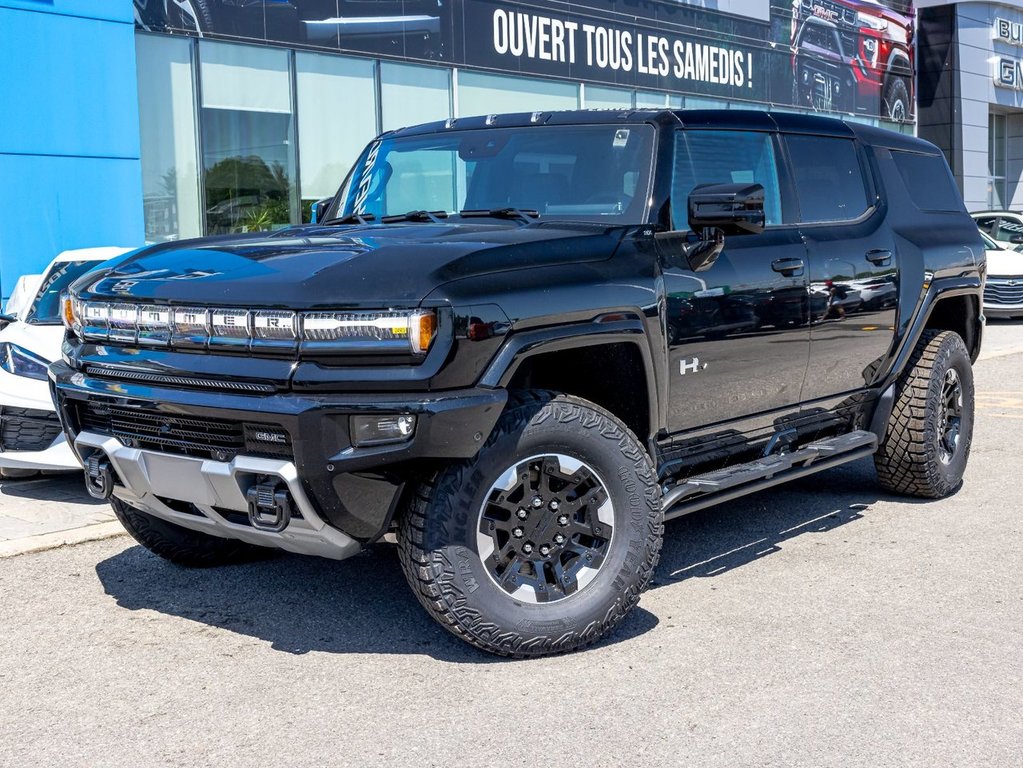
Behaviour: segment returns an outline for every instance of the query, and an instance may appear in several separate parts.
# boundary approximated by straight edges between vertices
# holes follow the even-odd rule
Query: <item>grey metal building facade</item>
[[[1023,1],[938,3],[924,0],[918,9],[918,133],[944,150],[970,210],[1023,208]]]

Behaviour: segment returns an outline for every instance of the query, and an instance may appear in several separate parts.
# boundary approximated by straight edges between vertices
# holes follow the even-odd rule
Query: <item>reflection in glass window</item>
[[[283,50],[202,41],[200,45],[202,94],[201,129],[202,133],[206,228],[209,235],[278,229],[298,221],[298,202],[295,184],[295,154],[294,125],[291,113],[291,83],[288,53]]]
[[[384,62],[380,66],[383,131],[390,130],[422,123],[448,119],[450,115],[450,95],[449,91],[450,69]]]
[[[639,91],[636,94],[636,107],[642,109],[681,108],[681,97],[670,97],[665,93]],[[674,106],[677,102],[678,107]]]
[[[314,201],[334,195],[361,151],[377,133],[376,114],[375,63],[367,60],[299,52],[296,56],[296,73],[300,158],[301,197],[303,201],[304,221],[309,221],[308,210]]]
[[[676,226],[683,226],[687,212],[687,199],[695,186],[709,184],[761,184],[765,190],[765,218],[768,225],[783,223],[776,159],[771,134],[767,133],[738,131],[690,130],[677,133],[672,199]]]
[[[191,48],[192,40],[141,34],[136,37],[136,54],[139,99],[145,240],[157,242],[201,236],[201,228]]]
[[[792,135],[785,138],[789,153],[800,212],[800,222],[815,222],[852,220],[862,215],[869,207],[866,184],[854,142],[848,139]]]
[[[423,210],[453,214],[464,210],[483,211],[513,208],[538,211],[544,218],[622,222],[644,221],[652,162],[653,127],[644,125],[627,126],[567,126],[446,132],[442,134],[383,139],[369,164],[357,167],[344,194],[342,216],[354,213],[388,216]]]
[[[566,110],[577,109],[579,105],[579,89],[576,84],[460,71],[458,79],[458,94],[459,116],[472,116],[503,113],[532,112],[539,110]]]
[[[586,85],[584,92],[586,109],[603,109],[632,108],[633,92],[628,90]]]

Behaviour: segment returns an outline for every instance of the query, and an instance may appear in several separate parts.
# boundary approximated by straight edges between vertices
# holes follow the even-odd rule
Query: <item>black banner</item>
[[[710,98],[747,101],[907,120],[913,117],[914,18],[910,0],[738,0],[555,0],[546,3],[499,0],[135,0],[137,25],[147,30],[290,45],[297,47],[451,65],[504,73],[553,77],[634,88],[670,91]]]

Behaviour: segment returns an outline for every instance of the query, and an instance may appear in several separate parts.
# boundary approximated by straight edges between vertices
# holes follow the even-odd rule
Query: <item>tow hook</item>
[[[265,531],[278,533],[284,530],[291,521],[293,506],[291,495],[283,482],[274,483],[259,483],[250,487],[246,493],[249,519],[252,526],[257,529]]]
[[[93,453],[85,462],[85,483],[87,491],[92,497],[102,500],[109,500],[112,494],[114,485],[114,474],[110,464],[103,453]]]

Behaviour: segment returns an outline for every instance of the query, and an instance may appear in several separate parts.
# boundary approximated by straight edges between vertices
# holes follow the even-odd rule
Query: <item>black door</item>
[[[802,396],[803,401],[854,392],[874,383],[880,362],[888,353],[894,341],[898,290],[898,257],[896,244],[889,227],[883,226],[885,211],[876,206],[876,195],[860,148],[852,139],[814,136],[786,136],[785,140],[799,208],[799,216],[809,258],[811,335],[810,364]]]
[[[806,252],[797,226],[783,224],[789,202],[780,185],[777,167],[777,137],[769,132],[701,129],[679,132],[676,144],[676,160],[672,196],[677,228],[684,228],[686,202],[693,186],[720,183],[759,183],[765,187],[767,228],[760,234],[727,236],[724,251],[712,268],[699,272],[663,264],[669,358],[670,394],[668,425],[673,432],[708,425],[798,403],[809,355],[809,308],[807,292]]]

